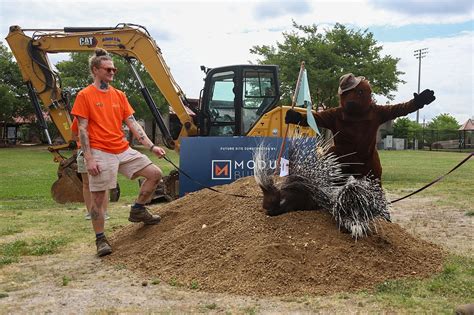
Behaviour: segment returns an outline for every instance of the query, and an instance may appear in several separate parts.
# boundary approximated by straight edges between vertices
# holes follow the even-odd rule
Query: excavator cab
[[[277,66],[271,65],[259,66],[247,65],[235,65],[210,69],[207,73],[201,101],[201,113],[199,127],[201,136],[242,136],[247,135],[252,128],[259,120],[262,115],[277,106],[280,97],[279,93],[278,70]]]

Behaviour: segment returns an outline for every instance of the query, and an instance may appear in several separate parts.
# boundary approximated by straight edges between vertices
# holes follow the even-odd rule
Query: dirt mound
[[[205,190],[190,194],[176,201],[154,208],[162,217],[162,222],[157,226],[130,225],[116,232],[111,240],[115,252],[106,259],[115,264],[125,264],[129,269],[141,273],[148,279],[157,278],[168,283],[172,281],[185,286],[198,285],[200,289],[212,292],[221,292],[251,295],[282,295],[327,294],[344,291],[353,291],[371,287],[386,280],[404,277],[425,277],[441,269],[445,254],[438,246],[413,237],[396,224],[378,221],[376,225],[377,231],[373,235],[356,241],[347,234],[340,233],[329,213],[318,211],[303,211],[290,213],[275,217],[266,216],[261,207],[260,190],[250,176],[218,189],[227,193],[242,194],[256,197],[247,199],[228,196]]]

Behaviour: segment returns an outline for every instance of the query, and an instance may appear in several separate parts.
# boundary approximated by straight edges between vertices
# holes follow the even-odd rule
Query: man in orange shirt
[[[116,71],[111,57],[102,49],[97,49],[89,61],[90,70],[94,80],[92,84],[80,91],[77,96],[71,113],[79,119],[79,136],[87,168],[92,201],[91,210],[91,216],[93,228],[96,234],[97,256],[103,256],[111,253],[112,249],[104,234],[104,214],[103,201],[106,196],[106,190],[115,188],[117,180],[117,171],[131,179],[135,179],[140,176],[145,178],[135,203],[131,208],[128,220],[132,222],[142,222],[146,224],[158,224],[161,216],[150,213],[144,206],[150,199],[155,189],[162,177],[162,172],[148,157],[131,148],[125,139],[122,129],[122,122],[126,123],[132,133],[140,142],[159,158],[165,155],[164,149],[154,145],[133,116],[134,111],[123,92],[114,88],[110,84]]]

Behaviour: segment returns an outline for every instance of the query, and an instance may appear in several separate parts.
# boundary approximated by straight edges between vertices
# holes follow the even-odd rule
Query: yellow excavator
[[[62,87],[59,75],[54,71],[47,54],[70,52],[94,51],[97,47],[105,48],[109,53],[121,56],[127,60],[140,86],[141,92],[163,136],[163,141],[166,147],[179,151],[179,145],[181,137],[196,136],[241,136],[282,137],[287,128],[293,129],[298,128],[300,134],[313,136],[314,132],[310,128],[284,124],[285,113],[291,107],[278,105],[280,97],[278,75],[278,67],[274,65],[233,65],[209,69],[201,66],[205,74],[204,85],[198,102],[190,102],[172,76],[169,68],[163,59],[162,52],[145,27],[134,24],[119,24],[114,27],[67,27],[60,29],[23,29],[19,26],[11,26],[6,39],[17,62],[26,85],[39,122],[50,144],[48,149],[53,155],[55,161],[59,163],[58,178],[51,187],[53,199],[60,203],[82,201],[82,182],[75,170],[75,155],[67,158],[60,151],[70,151],[74,146],[71,124],[69,97]],[[133,59],[141,62],[167,101],[172,111],[168,128],[133,63]],[[52,145],[42,112],[47,112],[66,143],[61,145]],[[163,192],[170,200],[178,197],[176,172],[166,179]],[[118,193],[111,200],[118,199]],[[295,110],[303,111],[302,107]]]

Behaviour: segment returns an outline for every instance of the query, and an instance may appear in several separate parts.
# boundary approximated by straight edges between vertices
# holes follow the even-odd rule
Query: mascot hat
[[[339,82],[338,94],[340,95],[347,91],[348,91],[356,87],[361,81],[365,79],[365,77],[361,76],[355,77],[351,72],[340,77]]]

